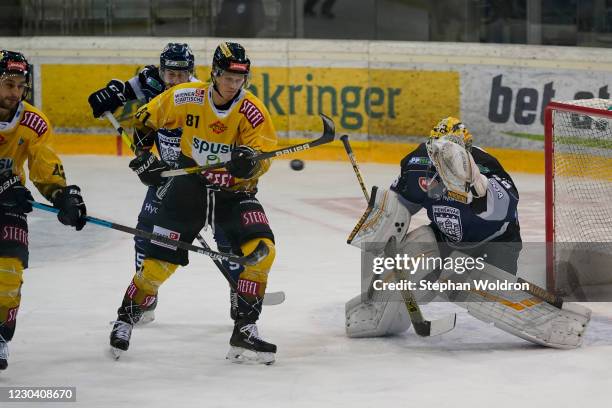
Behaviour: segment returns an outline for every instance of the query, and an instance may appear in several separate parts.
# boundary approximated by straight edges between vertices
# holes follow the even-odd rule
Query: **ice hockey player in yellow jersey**
[[[20,303],[23,270],[28,267],[28,227],[26,214],[32,211],[32,195],[25,186],[24,164],[27,159],[30,179],[43,196],[59,209],[58,218],[60,223],[82,229],[86,222],[86,209],[78,186],[74,185],[67,186],[62,162],[49,146],[52,130],[48,119],[41,111],[25,101],[30,85],[32,68],[22,53],[3,50],[0,53],[0,370],[6,369],[8,364],[8,343],[14,336],[17,313]]]
[[[269,168],[270,162],[252,160],[258,151],[270,151],[276,146],[277,136],[268,111],[259,99],[247,90],[250,68],[250,61],[244,48],[238,43],[222,42],[214,53],[210,83],[185,83],[168,90],[141,107],[135,114],[135,145],[146,146],[157,128],[182,128],[180,167],[185,167],[231,161],[226,169],[200,174],[174,177],[162,197],[162,204],[155,220],[154,232],[190,243],[205,225],[209,225],[227,239],[233,252],[243,254],[251,253],[262,240],[268,248],[270,253],[256,265],[246,266],[235,279],[238,290],[232,296],[234,303],[232,315],[236,323],[230,341],[229,359],[236,362],[248,360],[269,364],[273,362],[276,346],[264,341],[259,337],[256,324],[260,314],[268,276],[275,254],[274,237],[263,208],[255,196],[258,180]],[[139,320],[143,309],[155,302],[159,286],[180,266],[188,263],[186,251],[150,241],[145,249],[145,258],[141,270],[136,273],[126,292],[110,337],[111,349],[117,358],[121,352],[128,349],[133,325]],[[164,183],[160,173],[168,168],[148,150],[130,162],[130,166],[145,185],[159,185]]]

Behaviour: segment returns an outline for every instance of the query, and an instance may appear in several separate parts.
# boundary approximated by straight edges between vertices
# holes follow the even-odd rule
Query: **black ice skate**
[[[114,325],[110,335],[110,339],[111,353],[115,359],[119,359],[121,355],[124,351],[127,351],[129,347],[129,343],[132,331],[133,325],[129,323],[119,320],[110,323],[114,323]]]
[[[275,354],[277,349],[276,345],[266,342],[259,337],[257,326],[255,323],[250,323],[242,321],[236,321],[230,341],[230,349],[226,358],[235,363],[254,362],[269,365],[275,362]]]
[[[1,335],[0,338],[0,370],[5,370],[8,366],[8,357],[9,355],[8,344]]]

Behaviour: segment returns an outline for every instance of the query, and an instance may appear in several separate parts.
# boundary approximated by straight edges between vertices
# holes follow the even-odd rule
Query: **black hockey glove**
[[[62,188],[55,193],[52,199],[53,206],[59,210],[57,217],[62,224],[75,227],[78,232],[86,225],[86,207],[81,195],[80,188],[75,185],[71,185]]]
[[[32,205],[30,201],[34,200],[29,190],[21,184],[19,176],[13,174],[10,172],[0,177],[0,211],[6,212],[27,213],[32,212]]]
[[[170,169],[167,165],[162,162],[154,155],[150,151],[146,151],[129,162],[129,166],[138,176],[143,184],[150,186],[158,186],[163,184],[167,180],[161,176],[161,172]]]
[[[252,158],[258,153],[249,146],[241,145],[243,146],[237,146],[232,152],[230,161],[226,167],[229,173],[235,177],[245,179],[251,178],[256,173],[258,166],[258,162]]]
[[[118,108],[124,105],[127,101],[125,94],[125,84],[119,80],[113,79],[108,83],[106,87],[99,90],[93,93],[89,96],[88,101],[92,109],[94,118],[99,118],[105,111],[113,112]]]

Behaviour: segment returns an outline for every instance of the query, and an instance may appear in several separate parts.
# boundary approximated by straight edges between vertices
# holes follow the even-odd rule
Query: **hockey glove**
[[[232,152],[230,161],[226,167],[229,173],[235,177],[243,179],[248,179],[254,176],[258,168],[258,162],[253,158],[257,153],[254,149],[248,146],[243,145],[241,146],[237,146]]]
[[[14,175],[10,172],[6,175],[0,176],[0,207],[1,211],[5,212],[28,213],[32,211],[32,205],[30,201],[34,200],[29,190],[21,184],[20,176]]]
[[[78,232],[85,226],[87,213],[86,212],[86,207],[81,195],[80,188],[75,185],[71,185],[62,188],[54,194],[52,200],[53,206],[59,210],[57,217],[62,224],[75,227]]]
[[[119,80],[113,79],[108,83],[106,87],[99,90],[93,93],[89,96],[88,101],[92,109],[94,118],[99,118],[105,111],[113,112],[118,108],[124,105],[127,101],[125,94],[125,84]]]
[[[138,176],[142,183],[148,186],[158,186],[163,184],[167,180],[161,176],[161,172],[170,169],[167,165],[163,163],[154,155],[150,151],[146,151],[129,162],[129,166]]]

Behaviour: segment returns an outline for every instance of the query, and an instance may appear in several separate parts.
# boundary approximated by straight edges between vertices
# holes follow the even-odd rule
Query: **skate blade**
[[[125,351],[111,346],[109,351],[111,356],[114,360],[119,360],[121,356],[124,352]]]
[[[238,347],[231,346],[229,351],[226,356],[226,359],[230,360],[230,362],[240,364],[259,364],[272,365],[275,361],[275,353],[265,352],[257,352]]]

